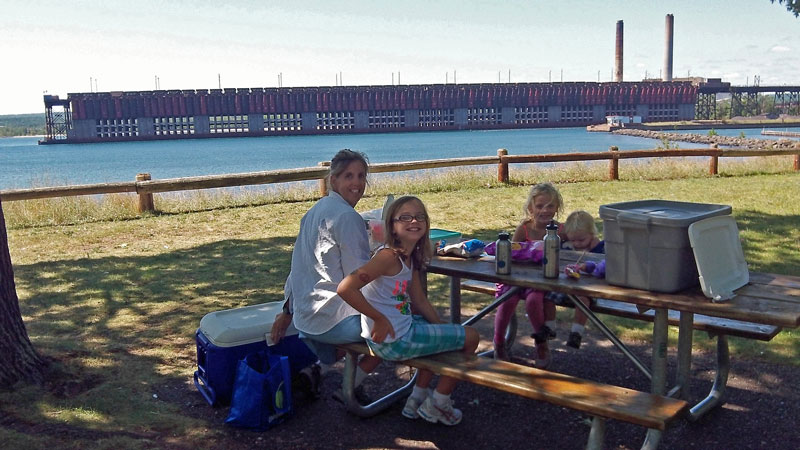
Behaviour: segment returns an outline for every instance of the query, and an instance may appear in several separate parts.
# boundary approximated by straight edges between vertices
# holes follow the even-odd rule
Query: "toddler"
[[[563,248],[593,253],[604,253],[604,241],[599,239],[597,229],[593,218],[587,211],[579,210],[571,213],[565,221],[563,230],[568,239]],[[575,308],[572,328],[565,345],[576,349],[580,348],[583,333],[587,318],[579,309]],[[569,302],[563,294],[551,292],[546,296],[547,304],[552,305],[552,317],[555,318],[555,304],[563,305]],[[576,296],[587,308],[590,304],[590,298],[583,296]]]

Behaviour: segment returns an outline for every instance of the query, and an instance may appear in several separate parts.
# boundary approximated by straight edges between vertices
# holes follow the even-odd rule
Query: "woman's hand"
[[[276,344],[284,337],[287,330],[292,321],[292,316],[288,314],[283,313],[279,313],[275,318],[273,324],[271,328],[271,337],[272,341]]]
[[[386,338],[389,334],[393,339],[395,336],[395,332],[391,324],[387,318],[381,314],[375,321],[374,319],[374,324],[371,335],[371,341],[378,343],[382,343]]]

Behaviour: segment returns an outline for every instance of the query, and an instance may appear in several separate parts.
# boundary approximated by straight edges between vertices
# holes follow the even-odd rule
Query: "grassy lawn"
[[[156,202],[162,213],[138,218],[125,204],[136,200],[117,198],[120,210],[101,220],[91,215],[53,213],[49,207],[6,204],[10,246],[21,310],[31,339],[37,349],[52,362],[50,380],[46,387],[21,386],[15,392],[0,392],[0,446],[7,448],[140,448],[144,438],[150,447],[168,446],[174,441],[186,446],[211,444],[229,432],[219,420],[211,422],[189,409],[184,395],[195,368],[194,333],[203,315],[216,310],[281,300],[284,280],[288,272],[291,249],[303,214],[313,203],[313,193],[306,192],[283,197],[281,202],[229,200],[222,208],[204,204],[191,211],[174,198]],[[744,251],[751,270],[800,276],[800,173],[784,170],[749,170],[736,176],[705,177],[703,165],[668,169],[682,177],[674,180],[657,172],[646,178],[629,168],[625,180],[614,182],[597,181],[596,174],[606,169],[574,165],[556,175],[544,170],[511,173],[518,183],[509,186],[497,185],[490,172],[458,172],[438,179],[375,182],[357,208],[362,211],[379,207],[386,192],[419,194],[428,207],[434,227],[461,231],[466,238],[495,239],[499,230],[512,230],[518,222],[530,182],[555,178],[565,201],[565,213],[582,208],[596,216],[600,204],[651,198],[731,205],[739,227]],[[780,333],[771,343],[760,343],[731,338],[731,352],[738,358],[764,359],[779,364],[800,365],[800,341],[796,329]],[[650,325],[610,318],[611,327],[625,339],[649,340]],[[447,306],[447,280],[431,276],[430,297],[439,308]],[[464,293],[464,309],[476,309],[486,302],[485,296]],[[707,341],[698,337],[695,346],[708,349]]]

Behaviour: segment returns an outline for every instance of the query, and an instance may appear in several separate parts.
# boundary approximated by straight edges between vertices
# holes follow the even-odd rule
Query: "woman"
[[[323,365],[333,364],[344,356],[343,352],[337,352],[336,344],[362,341],[360,313],[341,299],[336,292],[339,282],[369,260],[369,247],[365,224],[361,215],[353,209],[364,194],[369,163],[363,153],[345,149],[338,152],[332,159],[328,178],[329,194],[317,202],[302,218],[298,235],[292,254],[291,270],[285,286],[285,302],[282,313],[276,317],[271,332],[273,342],[279,342],[291,322],[298,329],[300,337],[319,358]],[[367,355],[360,361],[356,376],[356,386],[360,385],[363,379],[382,361],[376,357]]]

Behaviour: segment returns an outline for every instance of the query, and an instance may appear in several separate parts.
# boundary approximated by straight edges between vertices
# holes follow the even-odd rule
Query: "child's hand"
[[[395,337],[395,333],[390,321],[384,316],[382,314],[378,320],[374,320],[374,324],[371,335],[371,341],[378,343],[382,343],[386,338],[388,334],[393,338]]]

